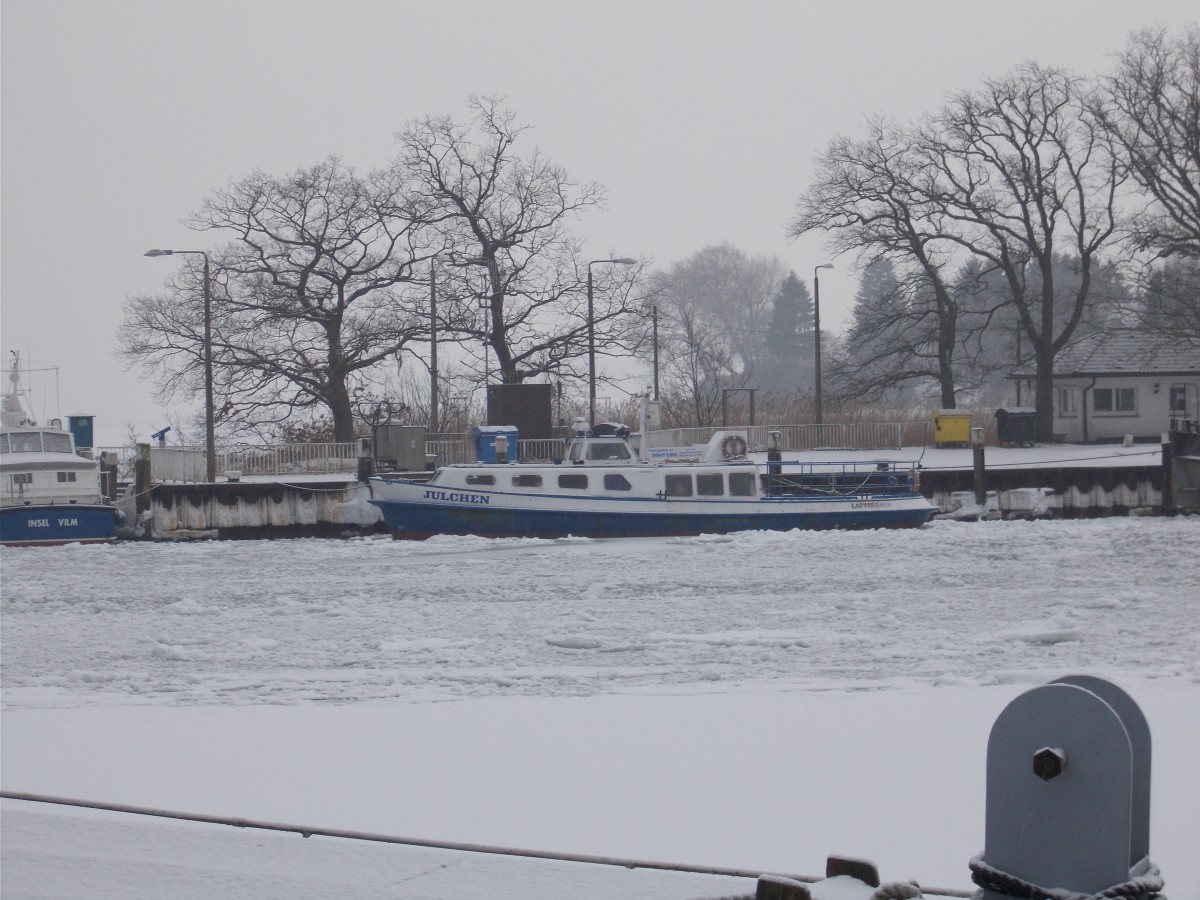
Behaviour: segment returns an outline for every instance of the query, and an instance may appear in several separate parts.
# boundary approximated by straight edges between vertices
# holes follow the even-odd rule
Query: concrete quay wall
[[[385,531],[378,508],[369,504],[369,489],[349,474],[299,483],[262,481],[175,484],[157,483],[141,494],[123,501],[128,525],[123,538],[157,540],[232,539],[303,537],[344,537]]]

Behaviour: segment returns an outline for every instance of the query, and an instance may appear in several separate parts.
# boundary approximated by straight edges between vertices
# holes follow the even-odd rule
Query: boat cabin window
[[[57,474],[57,479],[59,483],[72,482],[76,482],[76,473],[72,471],[68,472],[59,471]]]
[[[16,432],[9,435],[13,453],[26,452],[41,452],[42,448],[41,441],[41,434],[38,432]]]
[[[719,473],[711,473],[707,474],[697,474],[696,481],[697,494],[701,496],[723,496],[724,492],[723,485],[723,476]]]
[[[750,472],[735,472],[729,474],[729,492],[731,496],[746,496],[748,497],[756,495],[756,483],[755,474]]]
[[[689,474],[669,474],[665,476],[665,495],[668,497],[689,497],[693,495],[692,482],[692,476]]]
[[[539,474],[515,474],[512,479],[513,486],[520,487],[538,487],[542,486],[542,476]]]
[[[66,434],[42,433],[43,447],[46,452],[71,453],[71,443],[70,436]]]
[[[466,477],[466,483],[470,485],[495,485],[495,476],[491,474],[468,474]]]
[[[9,437],[6,433],[0,436],[0,453],[6,453],[10,452]]]
[[[598,442],[589,444],[587,458],[591,460],[628,460],[631,456],[628,446],[623,442]]]
[[[14,487],[17,487],[23,485],[31,485],[33,481],[33,477],[32,473],[16,473],[11,475],[11,482]]]
[[[616,491],[629,491],[632,487],[629,481],[622,474],[616,473],[609,473],[604,476],[604,486],[605,490]]]
[[[586,474],[572,473],[558,475],[558,485],[560,488],[573,489],[587,489],[588,485],[588,477]]]

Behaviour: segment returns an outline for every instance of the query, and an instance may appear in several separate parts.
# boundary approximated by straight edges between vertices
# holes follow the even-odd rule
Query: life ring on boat
[[[726,458],[745,456],[748,446],[745,439],[739,435],[732,434],[727,436],[722,440],[721,447],[722,454]]]

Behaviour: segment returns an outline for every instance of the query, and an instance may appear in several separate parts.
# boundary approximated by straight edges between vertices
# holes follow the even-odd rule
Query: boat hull
[[[717,502],[690,505],[688,510],[671,509],[680,505],[666,501],[630,501],[623,510],[620,503],[595,501],[558,508],[547,502],[520,507],[497,502],[503,498],[455,491],[457,499],[444,502],[377,498],[370,501],[380,508],[390,533],[397,539],[424,539],[437,534],[552,538],[568,536],[601,537],[686,536],[756,530],[814,530],[918,527],[929,521],[935,511],[923,498],[857,498],[841,500],[762,499],[737,503]]]
[[[101,543],[115,541],[118,512],[115,507],[103,504],[85,505],[64,503],[52,504],[10,506],[0,509],[0,544],[12,546],[56,545],[70,543]]]

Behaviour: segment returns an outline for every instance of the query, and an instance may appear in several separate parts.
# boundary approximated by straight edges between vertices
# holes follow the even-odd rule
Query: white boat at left
[[[0,543],[11,546],[107,542],[115,541],[118,512],[111,503],[106,502],[101,491],[99,462],[77,454],[72,433],[55,418],[46,426],[40,426],[24,408],[20,383],[19,357],[14,353],[8,388],[0,412]]]

